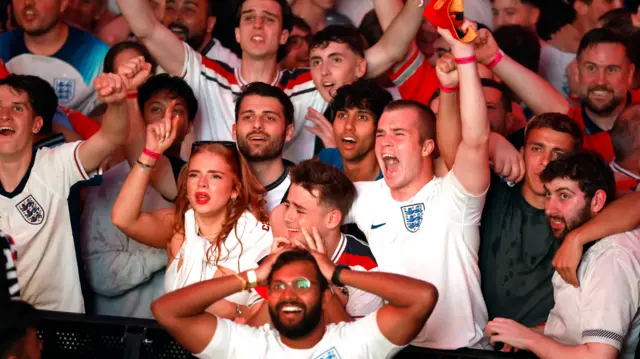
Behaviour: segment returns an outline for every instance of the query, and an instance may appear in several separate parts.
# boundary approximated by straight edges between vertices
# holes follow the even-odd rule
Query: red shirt
[[[0,79],[3,79],[9,75],[9,73],[8,71],[4,65],[3,61],[0,58]]]
[[[414,47],[410,54],[403,63],[399,64],[398,71],[389,71],[389,77],[397,87],[403,99],[412,100],[427,104],[435,92],[440,87],[440,83],[437,77],[436,70],[427,60],[417,47]]]

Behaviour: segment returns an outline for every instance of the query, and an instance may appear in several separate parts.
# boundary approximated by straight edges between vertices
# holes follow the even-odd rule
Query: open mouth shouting
[[[354,136],[343,136],[341,139],[341,144],[344,150],[350,150],[354,149],[357,143],[357,141]]]
[[[0,136],[10,136],[16,133],[16,131],[13,127],[7,126],[4,126],[0,127]]]
[[[382,156],[383,163],[384,165],[385,173],[389,172],[392,173],[399,169],[398,168],[400,163],[398,159],[395,155],[388,153],[383,153]]]
[[[204,192],[196,192],[195,197],[196,204],[203,205],[207,204],[210,200],[210,195]]]

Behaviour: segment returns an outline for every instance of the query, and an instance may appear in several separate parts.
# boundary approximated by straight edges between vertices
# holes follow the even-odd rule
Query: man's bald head
[[[612,142],[616,161],[622,161],[634,155],[640,155],[640,104],[635,104],[626,108],[617,119],[611,133]]]

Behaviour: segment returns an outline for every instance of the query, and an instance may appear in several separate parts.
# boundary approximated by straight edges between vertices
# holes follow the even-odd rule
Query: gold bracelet
[[[242,276],[238,274],[234,274],[236,278],[238,278],[242,283],[242,289],[243,291],[247,289],[247,282]]]

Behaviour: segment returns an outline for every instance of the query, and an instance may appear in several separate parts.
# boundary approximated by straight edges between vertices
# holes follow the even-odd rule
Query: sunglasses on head
[[[238,149],[236,143],[232,141],[196,141],[192,143],[191,151],[192,155],[198,147],[205,145],[216,144],[221,145],[227,148],[232,150],[236,159],[238,166],[240,165],[240,157]]]

